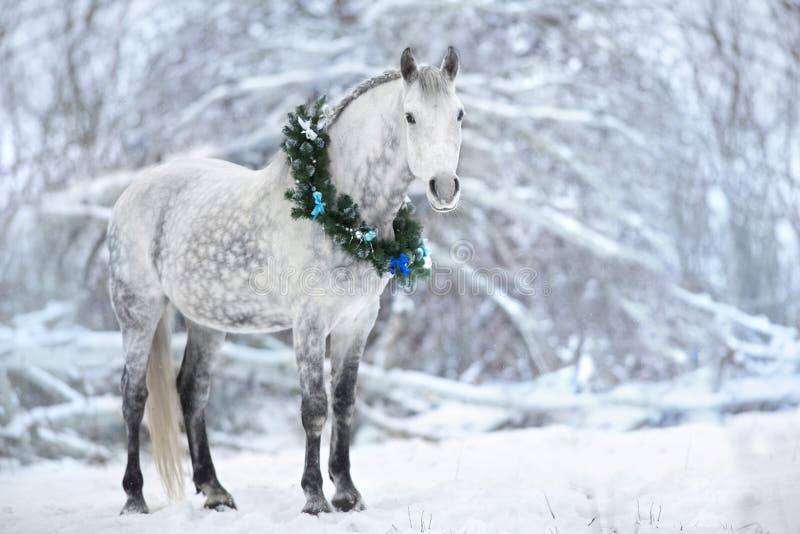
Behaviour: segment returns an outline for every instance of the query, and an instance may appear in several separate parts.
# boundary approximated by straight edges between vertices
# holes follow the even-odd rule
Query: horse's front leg
[[[351,478],[349,450],[350,444],[350,433],[353,415],[359,364],[367,338],[377,317],[379,302],[378,298],[370,302],[353,321],[344,321],[331,332],[332,397],[333,419],[329,461],[329,476],[337,488],[331,504],[337,509],[344,511],[364,509],[364,503]]]
[[[302,511],[306,513],[315,514],[332,511],[321,488],[323,483],[320,467],[320,436],[327,417],[327,396],[324,383],[325,331],[323,322],[312,312],[300,313],[293,326],[293,337],[301,388],[301,417],[306,436],[305,464],[301,482],[307,501]]]

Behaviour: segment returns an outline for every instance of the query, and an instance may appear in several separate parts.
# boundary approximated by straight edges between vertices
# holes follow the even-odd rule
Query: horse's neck
[[[359,206],[365,222],[378,228],[381,237],[392,238],[391,223],[399,210],[412,177],[407,165],[405,132],[403,128],[402,89],[400,80],[394,80],[375,87],[358,97],[347,106],[329,129],[331,144],[330,148],[331,174],[339,192],[349,194]]]

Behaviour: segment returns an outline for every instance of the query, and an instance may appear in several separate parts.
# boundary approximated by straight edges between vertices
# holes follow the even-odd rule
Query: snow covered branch
[[[244,94],[272,91],[290,85],[313,82],[317,83],[322,80],[332,80],[344,77],[368,76],[373,70],[362,64],[336,63],[326,68],[320,69],[298,69],[267,75],[243,78],[232,83],[216,86],[183,111],[173,129],[177,129],[196,120],[203,111],[214,103],[223,100],[239,97]]]
[[[614,131],[624,136],[640,149],[648,149],[644,135],[639,132],[619,119],[608,114],[576,109],[559,108],[546,106],[529,106],[522,108],[517,105],[508,104],[495,99],[490,100],[466,94],[461,97],[467,108],[481,114],[495,115],[507,120],[517,121],[521,119],[526,119],[534,121],[549,121],[566,124],[573,124]]]
[[[532,319],[532,315],[521,302],[513,298],[501,287],[489,287],[489,281],[486,276],[482,275],[467,263],[457,262],[446,254],[436,259],[438,264],[454,268],[468,274],[470,281],[470,285],[477,283],[480,290],[492,300],[506,313],[525,343],[529,356],[539,373],[548,373],[551,369],[551,365],[543,358],[541,346],[536,340],[536,335],[543,335],[547,327]]]
[[[637,251],[630,249],[592,229],[581,222],[538,201],[537,197],[527,192],[513,196],[506,191],[487,187],[483,181],[475,178],[463,177],[464,187],[474,195],[473,200],[485,208],[504,212],[518,219],[525,220],[543,226],[553,233],[575,245],[589,250],[596,256],[604,259],[642,267],[649,271],[661,271],[657,260]]]
[[[44,204],[42,207],[42,214],[55,215],[69,217],[85,217],[94,218],[106,222],[110,219],[111,213],[111,209],[105,206],[79,205],[74,205],[70,206],[53,204],[53,205]]]

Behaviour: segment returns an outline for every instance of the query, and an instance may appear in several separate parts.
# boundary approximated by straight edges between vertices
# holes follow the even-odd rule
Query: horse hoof
[[[138,495],[129,496],[125,504],[120,513],[120,515],[137,514],[146,514],[150,512],[146,504],[142,495],[138,493]]]
[[[358,491],[354,489],[348,491],[336,492],[331,502],[335,509],[342,512],[355,511],[363,511],[365,507],[364,503]]]
[[[238,509],[232,497],[228,492],[223,490],[222,492],[216,492],[208,495],[204,505],[205,508],[212,509],[218,512],[221,512],[230,509],[236,510]]]
[[[324,496],[317,497],[312,497],[308,499],[301,512],[313,515],[317,515],[320,513],[329,513],[332,511],[330,506]]]

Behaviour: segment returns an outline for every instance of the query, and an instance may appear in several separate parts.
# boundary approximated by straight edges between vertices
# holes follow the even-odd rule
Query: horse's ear
[[[440,69],[452,82],[455,78],[459,69],[459,57],[458,53],[454,47],[450,46],[442,62]]]
[[[416,79],[417,73],[417,65],[410,47],[407,47],[403,52],[401,58],[401,74],[406,83],[411,83]]]

